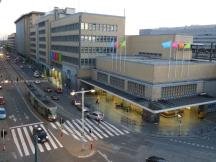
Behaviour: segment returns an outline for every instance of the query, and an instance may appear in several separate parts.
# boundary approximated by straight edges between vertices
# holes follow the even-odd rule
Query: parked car
[[[0,96],[0,105],[4,105],[5,103],[5,98],[2,96]]]
[[[48,141],[48,135],[47,134],[42,127],[33,127],[33,132],[32,137],[34,141],[35,136],[37,136],[37,139],[38,143],[43,143],[47,141]]]
[[[155,156],[153,156],[149,157],[147,160],[146,158],[146,162],[166,162],[168,161],[163,158]]]
[[[89,118],[99,121],[102,121],[104,118],[104,114],[103,113],[98,111],[93,111],[95,112],[88,113],[87,112],[86,117]]]
[[[50,87],[46,87],[45,89],[44,87],[44,91],[50,93],[52,92],[52,89]]]
[[[63,92],[62,88],[59,88],[55,89],[55,92],[59,94],[62,93],[63,93]]]
[[[5,119],[6,117],[6,111],[4,107],[0,107],[0,119]]]
[[[52,98],[50,99],[55,100],[59,100],[59,97],[55,95],[54,95],[50,97]]]

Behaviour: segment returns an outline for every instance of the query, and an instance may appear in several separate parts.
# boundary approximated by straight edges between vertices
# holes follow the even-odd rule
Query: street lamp
[[[82,135],[81,133],[82,139],[82,150],[84,150],[84,94],[88,92],[94,93],[96,91],[94,89],[88,90],[84,90],[84,88],[82,88],[81,91],[75,91],[77,92],[73,91],[69,94],[73,96],[76,94],[82,94]]]
[[[177,115],[177,116],[179,124],[179,137],[181,134],[181,123],[182,115],[178,114]]]

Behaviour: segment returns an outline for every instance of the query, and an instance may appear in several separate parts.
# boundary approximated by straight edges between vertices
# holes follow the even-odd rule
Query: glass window
[[[95,31],[96,29],[96,24],[92,24],[92,30]]]
[[[88,59],[85,59],[85,65],[89,64],[88,63]]]
[[[88,23],[85,23],[85,30],[88,30]]]
[[[81,41],[84,41],[84,36],[82,35],[81,37]]]
[[[92,36],[92,42],[95,42],[96,38],[95,36]]]
[[[84,30],[85,28],[85,24],[83,23],[81,23],[81,30]]]
[[[89,23],[88,26],[88,28],[91,32],[92,28],[92,25],[94,24]]]

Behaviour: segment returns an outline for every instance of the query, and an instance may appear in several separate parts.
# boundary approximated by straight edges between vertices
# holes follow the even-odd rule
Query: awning
[[[91,79],[81,79],[80,81],[84,83],[105,91],[110,94],[120,98],[126,101],[152,113],[158,113],[181,109],[188,107],[192,107],[201,105],[205,105],[209,104],[216,103],[216,98],[207,95],[199,96],[190,96],[182,98],[166,100],[153,101],[149,101],[145,99],[134,96],[117,89],[101,83],[93,80]]]

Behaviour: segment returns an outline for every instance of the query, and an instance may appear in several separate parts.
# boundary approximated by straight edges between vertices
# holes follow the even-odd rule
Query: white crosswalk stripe
[[[21,126],[13,127],[10,128],[15,145],[19,153],[20,157],[26,156],[30,156],[31,154],[35,154],[35,146],[33,136],[32,138],[33,127],[37,127],[39,126],[43,128],[46,132],[48,136],[48,141],[43,144],[43,145],[39,143],[37,145],[40,152],[51,151],[52,149],[56,149],[63,146],[58,140],[52,133],[51,131],[47,130],[43,124],[41,123],[37,123],[39,124],[29,124]]]
[[[84,138],[83,139],[81,133],[71,124],[73,123],[69,123],[71,122],[67,120],[66,122],[74,131],[80,138],[82,138],[83,141],[86,142],[88,141]]]
[[[129,134],[130,133],[128,130],[124,129],[120,129],[113,125],[107,122],[102,122],[104,121],[99,122],[99,123],[94,120],[91,120],[86,118],[84,122],[84,139],[82,135],[83,130],[82,127],[82,121],[81,119],[67,120],[65,122],[62,126],[64,128],[65,134],[71,135],[74,138],[79,141],[83,139],[84,143],[85,142],[101,139],[117,136]],[[54,129],[60,129],[61,126],[59,122],[54,122],[56,123],[50,123],[51,127]]]
[[[63,129],[62,128],[62,132],[67,135],[69,135],[69,133]],[[60,129],[62,127],[60,123],[59,122],[55,122],[58,126]]]

